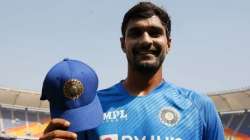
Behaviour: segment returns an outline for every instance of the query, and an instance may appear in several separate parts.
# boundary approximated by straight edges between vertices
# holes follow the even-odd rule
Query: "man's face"
[[[158,70],[163,62],[165,57],[169,50],[170,46],[170,42],[171,40],[167,37],[165,28],[164,27],[161,22],[161,21],[158,16],[153,16],[149,18],[139,19],[133,19],[128,22],[127,28],[125,33],[125,37],[121,38],[122,48],[127,57],[128,62],[129,64],[132,68],[141,72],[146,72]]]

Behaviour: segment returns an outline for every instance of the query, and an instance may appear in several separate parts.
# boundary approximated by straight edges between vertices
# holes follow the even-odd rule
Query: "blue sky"
[[[41,91],[42,82],[49,68],[64,58],[68,58],[79,59],[93,67],[96,71],[99,77],[99,89],[108,87],[126,77],[127,65],[126,59],[120,48],[120,44],[119,39],[121,35],[120,28],[123,16],[128,9],[139,1],[133,0],[129,1],[123,0],[73,0],[69,1],[63,0],[45,0],[41,1],[27,0],[0,0],[0,86],[10,88]],[[250,86],[250,44],[249,40],[250,34],[250,0],[244,0],[239,1],[231,0],[211,0],[207,1],[193,0],[186,1],[174,0],[155,0],[154,2],[168,11],[172,20],[172,48],[164,63],[164,75],[165,79],[177,85],[205,93],[209,92],[240,88]]]

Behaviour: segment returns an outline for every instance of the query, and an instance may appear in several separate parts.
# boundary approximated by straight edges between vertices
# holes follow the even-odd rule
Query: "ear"
[[[169,37],[166,39],[168,40],[167,45],[168,43],[167,53],[169,53],[171,48],[171,40],[173,40]]]
[[[124,53],[125,53],[125,38],[124,37],[120,37],[121,48]]]

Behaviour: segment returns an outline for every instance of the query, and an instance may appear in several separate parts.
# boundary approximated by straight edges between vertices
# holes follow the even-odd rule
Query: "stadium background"
[[[15,90],[17,89],[0,88],[0,140],[23,140],[25,139],[30,140],[37,139],[42,133],[44,129],[48,124],[49,120],[48,102],[39,100],[40,96],[38,92],[33,91]],[[215,103],[218,110],[223,123],[225,132],[226,140],[250,140],[250,87],[245,88],[227,91],[223,91],[211,93],[207,93]]]

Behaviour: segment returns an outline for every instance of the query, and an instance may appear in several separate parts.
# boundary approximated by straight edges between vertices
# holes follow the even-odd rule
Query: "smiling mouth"
[[[139,60],[142,61],[147,60],[145,61],[150,60],[151,60],[156,57],[158,56],[156,54],[152,52],[147,52],[149,51],[146,52],[142,51],[144,52],[140,52],[136,54],[135,53],[135,57]]]
[[[135,54],[138,55],[157,55],[158,53],[158,51],[154,50],[144,51],[140,50],[142,51],[136,51]]]
[[[142,52],[138,52],[138,54],[153,54],[155,52],[151,51],[140,51]]]

